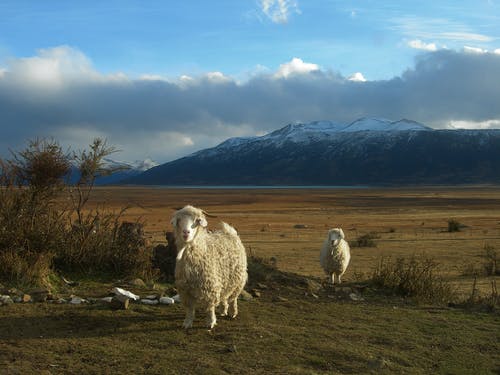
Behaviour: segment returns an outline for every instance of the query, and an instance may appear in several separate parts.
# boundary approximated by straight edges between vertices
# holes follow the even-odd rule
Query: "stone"
[[[239,294],[239,299],[245,301],[249,301],[253,299],[253,296],[248,292],[244,290],[243,289],[240,295]]]
[[[260,283],[257,283],[257,287],[260,289],[268,289],[268,286],[266,284],[262,283],[258,282]]]
[[[261,297],[261,293],[260,291],[256,289],[252,289],[251,292],[251,293],[253,297],[257,297],[257,298]]]
[[[71,296],[71,300],[68,302],[71,304],[80,304],[88,302],[84,299],[80,297],[76,296]]]
[[[131,292],[118,287],[115,287],[112,291],[116,296],[120,295],[133,300],[139,300],[140,298],[138,295],[134,294]]]
[[[8,295],[2,295],[1,294],[0,299],[1,304],[6,305],[13,304],[14,302],[10,296]]]
[[[30,295],[28,294],[23,294],[21,297],[21,301],[22,303],[26,303],[31,302],[32,299]]]
[[[129,307],[129,303],[130,299],[127,297],[123,295],[117,295],[113,297],[110,303],[111,308],[117,310],[127,310]]]
[[[157,296],[155,295],[149,295],[144,298],[147,299],[153,300],[157,299]]]
[[[168,305],[173,304],[175,303],[174,299],[169,297],[164,296],[166,297],[162,297],[159,299],[159,303],[162,304]]]
[[[179,303],[181,302],[181,298],[179,294],[174,295],[173,297],[171,297],[174,301],[175,303]]]
[[[139,301],[143,304],[150,305],[155,305],[159,303],[159,301],[155,299],[154,300],[150,299],[142,299]]]
[[[109,296],[108,297],[104,297],[100,299],[101,302],[106,303],[111,303],[111,302],[113,298],[114,297]]]
[[[44,302],[47,300],[50,293],[47,289],[41,288],[37,288],[39,289],[32,290],[30,293],[31,297],[33,302]]]
[[[351,293],[350,292],[349,297],[352,301],[364,301],[364,298],[360,295],[355,293]]]

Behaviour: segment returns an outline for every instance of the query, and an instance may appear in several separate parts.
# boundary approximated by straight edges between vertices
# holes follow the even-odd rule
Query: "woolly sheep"
[[[187,329],[192,327],[196,307],[201,307],[206,309],[208,313],[208,325],[211,330],[216,324],[215,308],[222,303],[222,316],[229,315],[233,318],[238,315],[237,299],[247,281],[247,259],[245,249],[235,229],[226,223],[221,222],[221,230],[210,232],[206,229],[208,224],[206,218],[207,214],[202,210],[189,205],[175,212],[171,221],[178,250],[175,273],[176,286],[182,303],[186,310],[186,316],[182,327]]]
[[[344,231],[340,228],[329,229],[328,235],[323,244],[320,254],[320,263],[325,272],[329,277],[332,284],[341,283],[341,277],[345,272],[348,266],[350,259],[350,248],[348,243],[345,239]]]

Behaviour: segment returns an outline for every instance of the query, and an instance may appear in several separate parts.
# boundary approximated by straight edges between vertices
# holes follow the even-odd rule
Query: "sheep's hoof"
[[[208,324],[208,326],[209,330],[213,329],[216,325],[217,324],[216,321],[211,322],[211,320]]]

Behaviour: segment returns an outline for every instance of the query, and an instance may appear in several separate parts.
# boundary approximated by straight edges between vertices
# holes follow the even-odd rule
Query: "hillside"
[[[347,125],[325,121],[306,124],[291,124],[262,137],[232,138],[213,148],[202,150],[190,155],[150,169],[123,182],[130,184],[159,185],[320,185],[449,184],[500,183],[500,130],[435,130],[410,120],[391,121],[364,118]]]

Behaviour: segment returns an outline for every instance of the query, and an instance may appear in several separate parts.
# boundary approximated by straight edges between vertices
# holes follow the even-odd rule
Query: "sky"
[[[8,157],[10,150],[20,150],[33,138],[54,138],[64,146],[77,150],[84,148],[95,137],[101,137],[122,151],[114,158],[129,161],[151,158],[162,163],[217,144],[230,137],[262,135],[291,123],[325,120],[349,123],[361,117],[375,117],[396,120],[407,118],[435,128],[500,128],[500,0],[422,0],[418,2],[402,0],[255,0],[187,1],[0,0],[0,157]]]

